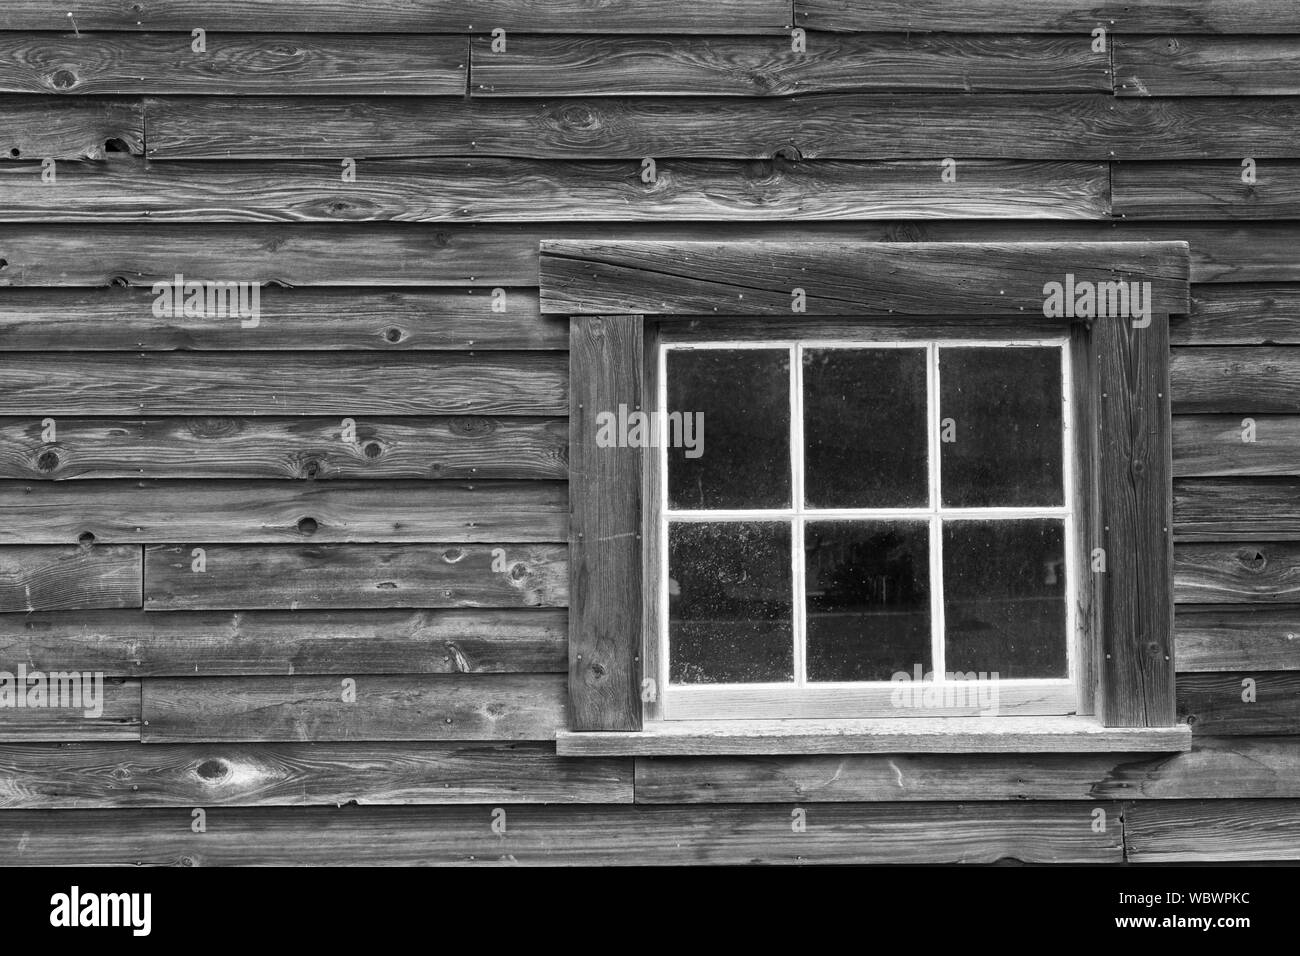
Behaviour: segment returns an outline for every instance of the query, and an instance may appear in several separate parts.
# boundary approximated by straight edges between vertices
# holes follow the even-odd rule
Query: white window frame
[[[654,343],[657,436],[651,464],[657,469],[657,500],[650,503],[657,528],[650,560],[657,569],[654,599],[658,604],[656,633],[645,635],[645,674],[654,675],[659,691],[648,708],[650,719],[667,720],[993,716],[975,705],[900,707],[893,682],[807,682],[804,529],[807,520],[926,519],[929,531],[932,666],[938,695],[946,689],[944,649],[942,526],[945,521],[1047,517],[1063,521],[1068,676],[1054,679],[998,679],[997,715],[1064,715],[1078,712],[1079,655],[1085,644],[1077,611],[1079,576],[1077,538],[1081,511],[1075,480],[1074,413],[1070,334],[1058,335],[966,338],[960,335],[897,339],[808,336],[737,340],[676,340],[670,336]],[[671,685],[668,670],[668,523],[718,520],[788,521],[791,528],[792,605],[795,682]],[[809,509],[803,501],[803,354],[804,349],[855,349],[905,348],[926,351],[929,504],[922,508]],[[790,354],[790,433],[791,507],[780,509],[670,511],[667,499],[667,352],[709,350],[788,349]],[[938,349],[951,347],[984,348],[1052,347],[1060,350],[1061,364],[1063,506],[947,509],[941,503]],[[982,682],[962,681],[966,702]]]

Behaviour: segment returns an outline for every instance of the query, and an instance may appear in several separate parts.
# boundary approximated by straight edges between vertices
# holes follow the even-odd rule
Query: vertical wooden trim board
[[[597,437],[602,414],[621,420],[620,405],[629,412],[642,408],[643,317],[639,315],[573,317],[570,326],[570,612],[569,639],[570,727],[574,730],[637,730],[641,729],[640,686],[642,624],[641,449],[634,447],[600,447]]]
[[[1172,634],[1173,621],[1172,466],[1168,356],[1168,315],[1152,315],[1146,327],[1126,319],[1099,320],[1094,329],[1100,424],[1099,472],[1102,536],[1107,571],[1097,576],[1101,595],[1101,721],[1107,726],[1172,726],[1176,720]]]

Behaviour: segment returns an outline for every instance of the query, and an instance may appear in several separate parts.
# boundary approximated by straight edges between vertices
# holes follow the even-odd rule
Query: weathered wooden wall
[[[534,1],[78,0],[72,23],[52,0],[6,0],[0,18],[0,667],[100,670],[110,676],[102,718],[55,710],[0,710],[0,862],[39,863],[952,861],[1162,861],[1300,859],[1300,11],[1291,0],[1119,3],[899,0]],[[1186,755],[559,759],[551,740],[566,716],[568,324],[538,314],[537,257],[541,239],[567,238],[1184,239],[1193,250],[1194,309],[1173,328],[1178,705],[1198,735]],[[180,273],[190,279],[264,282],[261,323],[153,316],[151,284]],[[209,808],[207,834],[190,832],[192,807]],[[506,835],[490,830],[493,808],[509,811]],[[940,181],[942,159],[957,159],[957,182]],[[791,26],[806,30],[806,53],[792,50]],[[809,814],[805,833],[789,826],[794,806]],[[657,161],[657,182],[642,181],[643,158]]]

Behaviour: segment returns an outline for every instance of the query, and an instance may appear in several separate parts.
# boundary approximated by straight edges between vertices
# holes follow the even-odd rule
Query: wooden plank
[[[547,674],[437,675],[358,675],[349,678],[300,676],[276,677],[150,678],[142,684],[142,738],[145,742],[463,740],[550,740],[565,721],[565,689],[563,676]],[[343,700],[351,692],[355,700]]]
[[[90,612],[84,610],[0,616],[0,661],[25,660],[32,667],[100,671],[111,676],[222,676],[310,674],[561,673],[567,669],[567,615],[562,609],[408,610],[377,608],[372,610],[210,612],[206,611]]]
[[[1135,863],[1254,863],[1272,861],[1300,860],[1300,800],[1198,800],[1135,804],[1125,809],[1125,839],[1127,859]],[[1245,915],[1246,907],[1234,907],[1231,916]]]
[[[1255,98],[1118,99],[1106,94],[882,94],[828,93],[777,99],[721,97],[607,97],[508,100],[420,98],[155,97],[144,102],[149,132],[147,155],[154,159],[279,159],[341,157],[491,156],[545,159],[640,159],[644,157],[763,159],[779,155],[808,159],[932,159],[936,157],[1067,160],[1190,159],[1248,155],[1258,158],[1294,157],[1300,150],[1300,102]]]
[[[563,545],[430,545],[338,545],[261,547],[229,545],[205,546],[206,572],[193,572],[193,546],[155,545],[145,550],[145,607],[154,610],[271,609],[305,610],[362,608],[515,607],[564,607],[568,600],[568,559]],[[493,564],[506,568],[494,572]]]
[[[539,316],[536,288],[502,288],[500,296],[487,289],[437,289],[291,288],[265,284],[258,293],[259,316],[256,327],[215,315],[153,315],[153,306],[160,296],[149,288],[113,287],[85,289],[16,288],[0,292],[0,345],[7,351],[69,351],[270,350],[323,351],[496,350],[568,349],[567,321]]]
[[[641,728],[640,706],[642,619],[641,471],[642,449],[635,447],[600,447],[595,439],[602,414],[618,414],[620,406],[640,409],[642,401],[643,319],[639,314],[574,318],[571,322],[570,345],[570,558],[569,696],[571,707],[570,726],[576,730],[617,731]]]
[[[1300,606],[1271,607],[1251,604],[1243,606],[1179,606],[1175,614],[1176,664],[1178,672],[1239,671],[1254,669],[1267,671],[1300,670]]]
[[[1144,727],[1103,727],[1095,718],[1072,716],[1038,717],[874,717],[866,719],[675,719],[646,724],[641,731],[560,731],[555,741],[560,755],[591,756],[800,755],[804,754],[923,753],[1169,752],[1191,749],[1191,736],[1186,726]]]
[[[1175,415],[1173,419],[1174,475],[1181,477],[1300,476],[1300,415]]]
[[[1300,543],[1251,541],[1219,543],[1180,543],[1175,550],[1175,596],[1178,603],[1259,604],[1279,604],[1300,603]]]
[[[447,33],[488,32],[495,27],[523,33],[551,32],[638,33],[782,33],[790,26],[790,6],[786,0],[715,0],[711,3],[685,6],[673,0],[603,0],[598,5],[582,0],[550,0],[542,6],[528,0],[389,0],[361,5],[345,0],[278,0],[272,8],[262,0],[227,0],[215,7],[207,0],[174,0],[137,7],[117,0],[77,0],[76,19],[80,30],[173,30],[188,33],[196,23],[211,31],[317,32],[370,33]],[[45,0],[7,0],[6,27],[15,30],[65,30],[69,27],[62,5]]]
[[[191,833],[190,807],[170,809],[125,809],[112,813],[110,827],[102,810],[71,810],[57,814],[18,809],[0,814],[0,857],[25,865],[379,865],[588,865],[883,864],[1033,862],[1122,863],[1123,853],[1120,803],[1094,802],[915,804],[836,804],[809,809],[802,833],[792,828],[792,806],[676,807],[508,807],[505,834],[494,832],[487,807],[212,808],[208,813],[206,834]],[[1103,831],[1093,832],[1094,809],[1107,813]]]
[[[1276,283],[1300,281],[1300,259],[1290,252],[1300,241],[1300,224],[1289,222],[1215,223],[1054,220],[888,220],[876,222],[654,223],[449,224],[427,229],[404,224],[209,224],[198,233],[187,224],[0,224],[0,300],[5,286],[52,287],[130,285],[149,287],[180,272],[189,280],[235,280],[301,286],[536,287],[540,242],[553,240],[693,242],[725,241],[842,242],[1187,242],[1191,248],[1193,282]]]
[[[342,441],[339,418],[254,417],[118,419],[70,418],[57,420],[57,443],[43,442],[41,418],[0,418],[0,478],[31,480],[44,479],[312,478],[317,479],[563,479],[567,477],[567,420],[562,418],[454,417],[355,418],[356,441]]]
[[[141,733],[141,685],[138,680],[104,677],[99,685],[94,684],[94,675],[81,675],[91,682],[96,698],[88,709],[83,696],[82,707],[0,707],[0,742],[51,742],[123,740],[138,741]],[[16,676],[18,667],[15,663],[8,673]]]
[[[45,544],[77,542],[86,534],[103,543],[139,543],[165,541],[236,542],[560,541],[567,535],[566,485],[560,482],[429,483],[416,481],[373,482],[349,481],[314,482],[90,481],[78,482],[0,483],[0,544]]]
[[[354,183],[340,183],[337,161],[150,163],[127,157],[111,163],[68,165],[60,170],[57,190],[42,182],[40,163],[0,165],[0,180],[10,199],[0,211],[0,221],[193,222],[350,222],[365,221],[458,222],[697,220],[847,220],[892,218],[1030,218],[1095,219],[1109,217],[1108,168],[1102,163],[964,160],[955,182],[943,182],[939,160],[897,162],[665,160],[657,164],[655,183],[644,183],[641,160],[587,162],[495,159],[376,160],[367,162]]]
[[[1191,752],[1172,754],[982,754],[798,755],[776,758],[716,757],[636,757],[635,795],[638,803],[675,804],[892,801],[1154,799],[1201,797],[1226,798],[1300,797],[1300,738],[1198,738]]]
[[[1111,167],[1114,213],[1124,218],[1174,220],[1203,219],[1254,220],[1267,219],[1292,219],[1300,217],[1300,161],[1272,159],[1256,163],[1253,183],[1243,183],[1243,160],[1239,157],[1231,160],[1139,163],[1117,163]]]
[[[1300,347],[1197,347],[1174,349],[1170,357],[1170,375],[1177,410],[1181,413],[1241,412],[1245,415],[1300,412]]]
[[[1079,33],[1086,37],[1095,26],[1108,26],[1112,32],[1237,33],[1300,33],[1300,15],[1288,0],[1200,0],[1192,5],[1183,0],[1144,0],[1140,3],[1113,0],[1087,5],[1074,0],[1041,0],[1029,5],[1010,0],[979,0],[958,6],[938,0],[795,0],[795,24],[809,29],[839,31],[935,31]]]
[[[1248,671],[1233,673],[1199,673],[1178,675],[1178,717],[1186,720],[1196,735],[1280,735],[1300,733],[1300,673],[1293,671],[1275,672]],[[1242,700],[1250,693],[1256,698],[1252,701]]]
[[[665,315],[724,313],[792,315],[794,289],[803,289],[807,315],[870,314],[996,314],[1045,313],[1045,281],[1075,276],[1077,282],[1150,281],[1149,303],[1154,313],[1188,311],[1187,246],[1176,243],[1149,244],[905,243],[704,242],[676,243],[592,240],[543,242],[541,269],[541,307],[544,312],[595,314],[623,310]]]
[[[466,88],[468,53],[466,37],[371,34],[363,38],[314,32],[297,34],[213,33],[205,38],[205,51],[195,53],[189,30],[173,33],[105,33],[76,36],[66,33],[0,33],[0,92],[74,94],[377,95],[464,95]],[[207,11],[193,22],[208,24]]]
[[[1193,314],[1171,321],[1171,343],[1177,345],[1300,345],[1300,284],[1225,284],[1193,286]]]
[[[0,96],[0,159],[103,160],[109,152],[144,153],[144,107],[138,102],[102,100],[62,101],[44,97]]]
[[[1122,318],[1095,322],[1092,335],[1100,403],[1098,485],[1107,572],[1097,580],[1100,631],[1099,716],[1105,726],[1168,726],[1175,723],[1172,609],[1173,520],[1170,497],[1171,472],[1169,351],[1167,322],[1156,320],[1141,328]]]
[[[142,556],[140,548],[129,546],[18,547],[0,547],[0,612],[21,612],[26,615],[39,611],[83,610],[142,607]],[[33,666],[30,658],[21,655],[0,657],[0,666],[8,660],[26,660]],[[56,665],[63,666],[63,661],[51,661]],[[7,619],[0,616],[0,626]]]
[[[1286,541],[1300,538],[1300,482],[1290,479],[1179,479],[1174,485],[1175,530],[1179,541],[1221,541],[1225,540]]]
[[[460,414],[563,415],[567,410],[564,354],[558,353],[362,353],[261,353],[251,358],[242,353],[102,353],[0,354],[0,414],[52,416],[117,415],[233,416],[301,414],[351,416],[374,414],[456,415]]]
[[[18,745],[0,746],[0,810],[168,807],[363,805],[521,804],[631,803],[633,798],[632,760],[557,758],[551,745],[528,743],[367,743],[361,744],[152,744]]]
[[[784,38],[523,36],[510,39],[504,52],[492,52],[490,37],[473,37],[470,42],[473,77],[471,92],[474,96],[679,95],[783,96],[835,91],[1076,92],[1113,89],[1108,56],[1096,53],[1078,37],[1016,36],[959,36],[921,33],[861,35],[820,34],[807,38],[807,51],[795,52]]]
[[[536,285],[537,238],[506,226],[508,240],[473,226],[449,226],[436,230],[418,230],[409,226],[339,225],[326,226],[217,224],[205,227],[198,236],[190,225],[173,224],[154,226],[118,225],[0,226],[0,286],[154,285],[157,281],[171,282],[178,273],[188,281],[238,281],[288,285],[367,286],[523,286]]]
[[[1117,35],[1111,43],[1115,74],[1115,91],[1118,96],[1261,95],[1294,95],[1300,93],[1300,40],[1295,36],[1139,36]],[[1244,19],[1229,33],[1244,33],[1249,28]]]

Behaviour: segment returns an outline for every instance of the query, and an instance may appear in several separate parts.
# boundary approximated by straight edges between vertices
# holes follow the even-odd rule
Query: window
[[[1075,661],[1080,645],[1072,596],[1078,576],[1071,441],[1068,337],[887,341],[801,337],[793,340],[672,342],[670,329],[659,346],[653,383],[656,400],[648,467],[658,471],[645,515],[659,530],[646,536],[659,608],[657,633],[646,633],[646,671],[658,688],[660,719],[1074,713],[1078,701]]]
[[[591,242],[542,243],[541,310],[570,318],[570,729],[556,735],[561,754],[1149,751],[1189,750],[1190,729],[1175,723],[1168,317],[1188,311],[1189,252],[1185,243]]]

